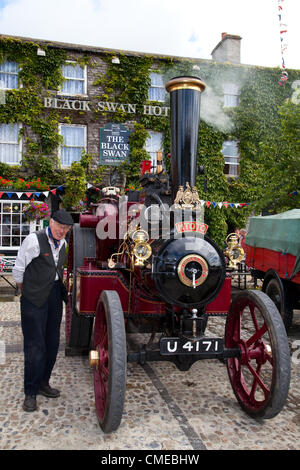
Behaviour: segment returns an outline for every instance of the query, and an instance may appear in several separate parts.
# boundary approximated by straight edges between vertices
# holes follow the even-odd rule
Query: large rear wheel
[[[240,357],[228,358],[227,363],[228,373],[233,390],[240,405],[248,414],[254,417],[271,418],[277,415],[284,406],[288,393],[290,381],[290,354],[286,332],[281,316],[273,301],[263,291],[242,291],[232,302],[226,323],[225,334],[225,344],[227,348],[240,348]]]
[[[113,432],[119,427],[122,417],[125,396],[126,382],[126,367],[127,361],[125,328],[123,312],[120,300],[116,291],[103,291],[98,301],[94,329],[94,346],[93,357],[96,358],[94,362],[94,384],[96,411],[100,426],[105,433]]]

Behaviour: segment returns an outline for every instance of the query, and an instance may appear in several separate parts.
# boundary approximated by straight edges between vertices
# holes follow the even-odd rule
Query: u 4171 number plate
[[[205,337],[198,339],[193,340],[193,339],[187,340],[189,339],[175,338],[161,338],[160,343],[160,352],[162,355],[183,354],[191,354],[212,355],[224,352],[224,338],[213,338]]]

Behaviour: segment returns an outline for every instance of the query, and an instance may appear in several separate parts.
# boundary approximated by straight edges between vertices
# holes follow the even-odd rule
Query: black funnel
[[[172,189],[173,201],[180,185],[186,188],[186,182],[192,187],[196,184],[196,167],[199,123],[200,117],[200,110],[201,92],[205,89],[205,85],[198,77],[176,77],[170,80],[166,85],[166,90],[170,92],[171,110],[171,171]]]

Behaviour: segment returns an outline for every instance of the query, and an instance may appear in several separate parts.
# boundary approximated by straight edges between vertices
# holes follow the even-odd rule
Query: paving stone
[[[93,369],[89,366],[88,357],[66,357],[64,353],[64,321],[61,330],[61,345],[50,383],[61,390],[61,396],[56,399],[37,396],[38,410],[32,414],[22,411],[23,396],[23,357],[19,302],[0,302],[0,338],[7,347],[5,363],[0,365],[0,449],[32,450],[148,450],[153,452],[160,450],[188,450],[205,448],[211,450],[247,449],[258,450],[297,450],[300,446],[300,361],[292,361],[292,375],[290,393],[285,407],[278,416],[270,420],[256,421],[247,416],[240,408],[234,396],[228,379],[226,366],[217,360],[197,361],[187,372],[180,371],[170,362],[149,362],[150,369],[133,363],[128,364],[126,396],[122,422],[118,430],[110,435],[104,434],[99,426],[95,410],[93,384]],[[224,319],[210,319],[208,327],[211,332],[224,330]],[[291,344],[300,338],[299,318],[290,340]]]

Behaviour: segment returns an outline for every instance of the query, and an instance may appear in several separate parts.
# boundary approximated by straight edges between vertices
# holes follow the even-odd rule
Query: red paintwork
[[[227,277],[225,280],[224,284],[217,297],[210,303],[206,306],[206,313],[209,314],[226,314],[228,311],[230,306],[231,300],[231,278]]]
[[[80,302],[79,313],[90,315],[95,313],[97,302],[100,295],[103,290],[116,290],[119,295],[123,310],[125,314],[129,313],[138,315],[143,314],[165,315],[166,311],[165,303],[150,298],[149,294],[141,289],[140,284],[133,278],[133,284],[130,295],[128,282],[120,271],[116,270],[92,269],[96,267],[90,263],[90,270],[87,265],[77,270],[80,275],[80,292],[83,293],[80,297]],[[216,299],[206,306],[206,314],[227,314],[231,300],[231,278],[226,278],[223,286]],[[129,303],[129,296],[130,298],[130,306]]]
[[[279,252],[264,248],[253,247],[249,245],[245,245],[246,251],[246,260],[245,262],[247,266],[266,273],[270,269],[275,270],[282,279],[288,279],[292,274],[295,263],[296,257],[290,254],[283,254]],[[300,284],[300,271],[291,280],[293,283]]]
[[[129,288],[129,272],[116,269],[107,269],[107,261],[111,254],[118,251],[119,233],[119,201],[108,197],[101,200],[101,203],[94,208],[94,213],[80,214],[80,226],[93,228],[97,231],[98,224],[103,225],[102,232],[106,230],[104,223],[110,223],[116,226],[115,238],[105,238],[100,240],[96,235],[96,258],[85,258],[83,265],[77,270],[80,275],[80,293],[76,294],[79,301],[78,312],[83,315],[94,315],[99,297],[103,290],[114,290],[118,292],[124,313],[136,315],[164,315],[166,311],[166,304],[161,301],[154,299],[156,287],[149,270],[144,271],[136,267],[132,281],[131,292]],[[231,278],[226,278],[223,286],[217,297],[206,308],[206,314],[227,314],[231,300]],[[132,205],[136,209],[136,202],[127,202],[128,223],[134,217],[140,215],[135,211],[132,215],[130,211]]]
[[[95,314],[97,302],[100,295],[103,290],[114,290],[118,292],[124,313],[139,314],[152,314],[161,315],[165,314],[165,303],[151,299],[142,289],[137,287],[133,280],[133,286],[130,294],[129,289],[129,285],[123,274],[117,270],[110,270],[92,269],[87,271],[85,266],[81,269],[77,270],[80,275],[80,292],[83,293],[80,297],[80,301],[79,314]]]

